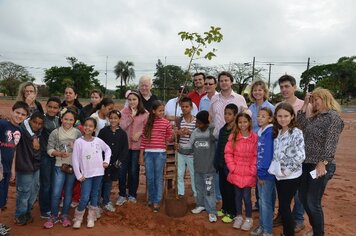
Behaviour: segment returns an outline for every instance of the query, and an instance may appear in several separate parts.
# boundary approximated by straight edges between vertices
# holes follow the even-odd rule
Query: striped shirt
[[[193,115],[192,117],[192,120],[189,124],[184,118],[184,117],[182,118],[180,126],[181,130],[183,128],[187,128],[192,132],[196,127],[196,119]],[[187,144],[189,142],[190,136],[191,135],[181,135],[179,141],[180,144]]]
[[[157,118],[154,120],[153,127],[151,133],[151,137],[149,140],[145,135],[143,130],[143,132],[141,144],[140,148],[141,150],[148,149],[157,149],[166,150],[166,142],[172,139],[172,127],[170,123],[167,119],[163,118]]]

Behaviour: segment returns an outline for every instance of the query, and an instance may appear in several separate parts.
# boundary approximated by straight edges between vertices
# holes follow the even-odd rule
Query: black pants
[[[293,218],[290,205],[293,198],[295,194],[299,187],[300,181],[300,177],[299,177],[295,179],[279,180],[276,181],[277,190],[279,202],[279,210],[282,218],[283,226],[283,232],[285,236],[293,236],[295,235],[294,230],[295,226],[295,222]]]
[[[226,166],[222,168],[219,168],[218,173],[219,171],[219,178],[220,190],[222,198],[222,208],[225,214],[229,214],[236,217],[235,197],[234,192],[234,185],[233,185],[227,181],[228,170]]]

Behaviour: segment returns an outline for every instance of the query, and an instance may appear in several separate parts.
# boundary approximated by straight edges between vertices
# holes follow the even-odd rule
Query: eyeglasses
[[[211,86],[215,84],[216,83],[204,83],[204,85],[210,85]]]

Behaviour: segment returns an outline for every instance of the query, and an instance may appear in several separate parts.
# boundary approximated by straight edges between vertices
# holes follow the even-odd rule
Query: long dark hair
[[[282,129],[282,126],[278,123],[277,118],[277,112],[282,109],[285,110],[290,113],[291,117],[292,115],[293,117],[289,125],[288,124],[289,130],[287,131],[291,134],[292,133],[294,128],[297,127],[296,119],[296,115],[293,108],[290,104],[286,102],[282,102],[276,107],[274,115],[273,124],[273,138],[276,138],[278,135],[279,130]]]
[[[114,104],[114,101],[112,99],[108,98],[103,98],[100,103],[98,103],[95,109],[95,112],[101,109],[103,105],[105,107],[106,107],[112,104]]]
[[[83,108],[82,104],[79,102],[78,98],[75,98],[74,101],[73,105],[79,110]],[[68,86],[64,89],[66,90],[68,88],[72,89],[75,94],[78,95],[76,88],[73,86]],[[61,105],[62,108],[69,106],[68,105],[66,101],[64,100]]]
[[[131,94],[136,96],[138,99],[138,103],[136,116],[141,115],[139,114],[144,114],[146,111],[144,106],[143,103],[142,99],[138,92],[134,91],[130,91],[128,95],[127,96],[127,100],[129,95],[130,96]]]
[[[146,125],[144,129],[144,134],[146,137],[146,138],[150,140],[151,138],[152,131],[155,118],[156,118],[156,116],[153,112],[157,110],[160,106],[164,106],[163,102],[159,100],[156,100],[152,102],[152,108],[149,114]]]
[[[234,149],[236,146],[237,137],[241,130],[240,129],[238,126],[238,121],[240,117],[243,117],[247,119],[249,123],[248,131],[251,131],[252,127],[252,120],[249,114],[243,112],[239,113],[236,117],[235,122],[235,126],[233,132],[232,130],[233,136],[233,141],[232,139]]]

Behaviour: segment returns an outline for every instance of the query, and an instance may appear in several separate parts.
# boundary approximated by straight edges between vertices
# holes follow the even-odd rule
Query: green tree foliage
[[[123,62],[124,61],[120,61],[115,65],[114,70],[114,71],[116,75],[116,79],[120,78],[120,87],[121,93],[120,97],[123,97],[125,89],[124,90],[123,84],[123,82],[126,88],[128,81],[135,78],[135,76],[134,63],[129,61]]]
[[[184,84],[187,73],[180,66],[172,65],[166,65],[166,66],[162,64],[161,60],[158,60],[158,61],[156,65],[156,73],[154,74],[155,78],[153,81],[153,87],[154,87],[156,91],[155,92],[158,96],[163,97],[162,91],[163,89],[167,91],[167,98],[169,99],[173,97],[176,97],[176,93],[177,89],[176,88]]]
[[[33,81],[35,80],[35,78],[29,74],[29,73],[23,66],[15,64],[16,63],[10,62],[1,62],[0,65],[0,87],[1,91],[9,96],[16,96],[19,86],[22,82]]]
[[[82,62],[78,62],[78,60],[74,57],[67,57],[66,59],[70,66],[64,67],[59,67],[55,66],[45,70],[45,77],[44,81],[48,87],[50,95],[61,95],[64,91],[67,86],[74,86],[76,89],[80,97],[88,97],[90,92],[94,88],[98,88],[103,91],[105,91],[105,89],[100,83],[98,79],[96,78],[100,73],[94,69],[94,65],[89,66]]]
[[[315,66],[306,71],[302,73],[301,77],[300,86],[303,90],[305,94],[308,84],[312,82],[319,86],[326,88],[333,92],[337,98],[343,99],[350,95],[356,95],[356,56],[352,56],[350,57],[342,57],[335,63]]]

